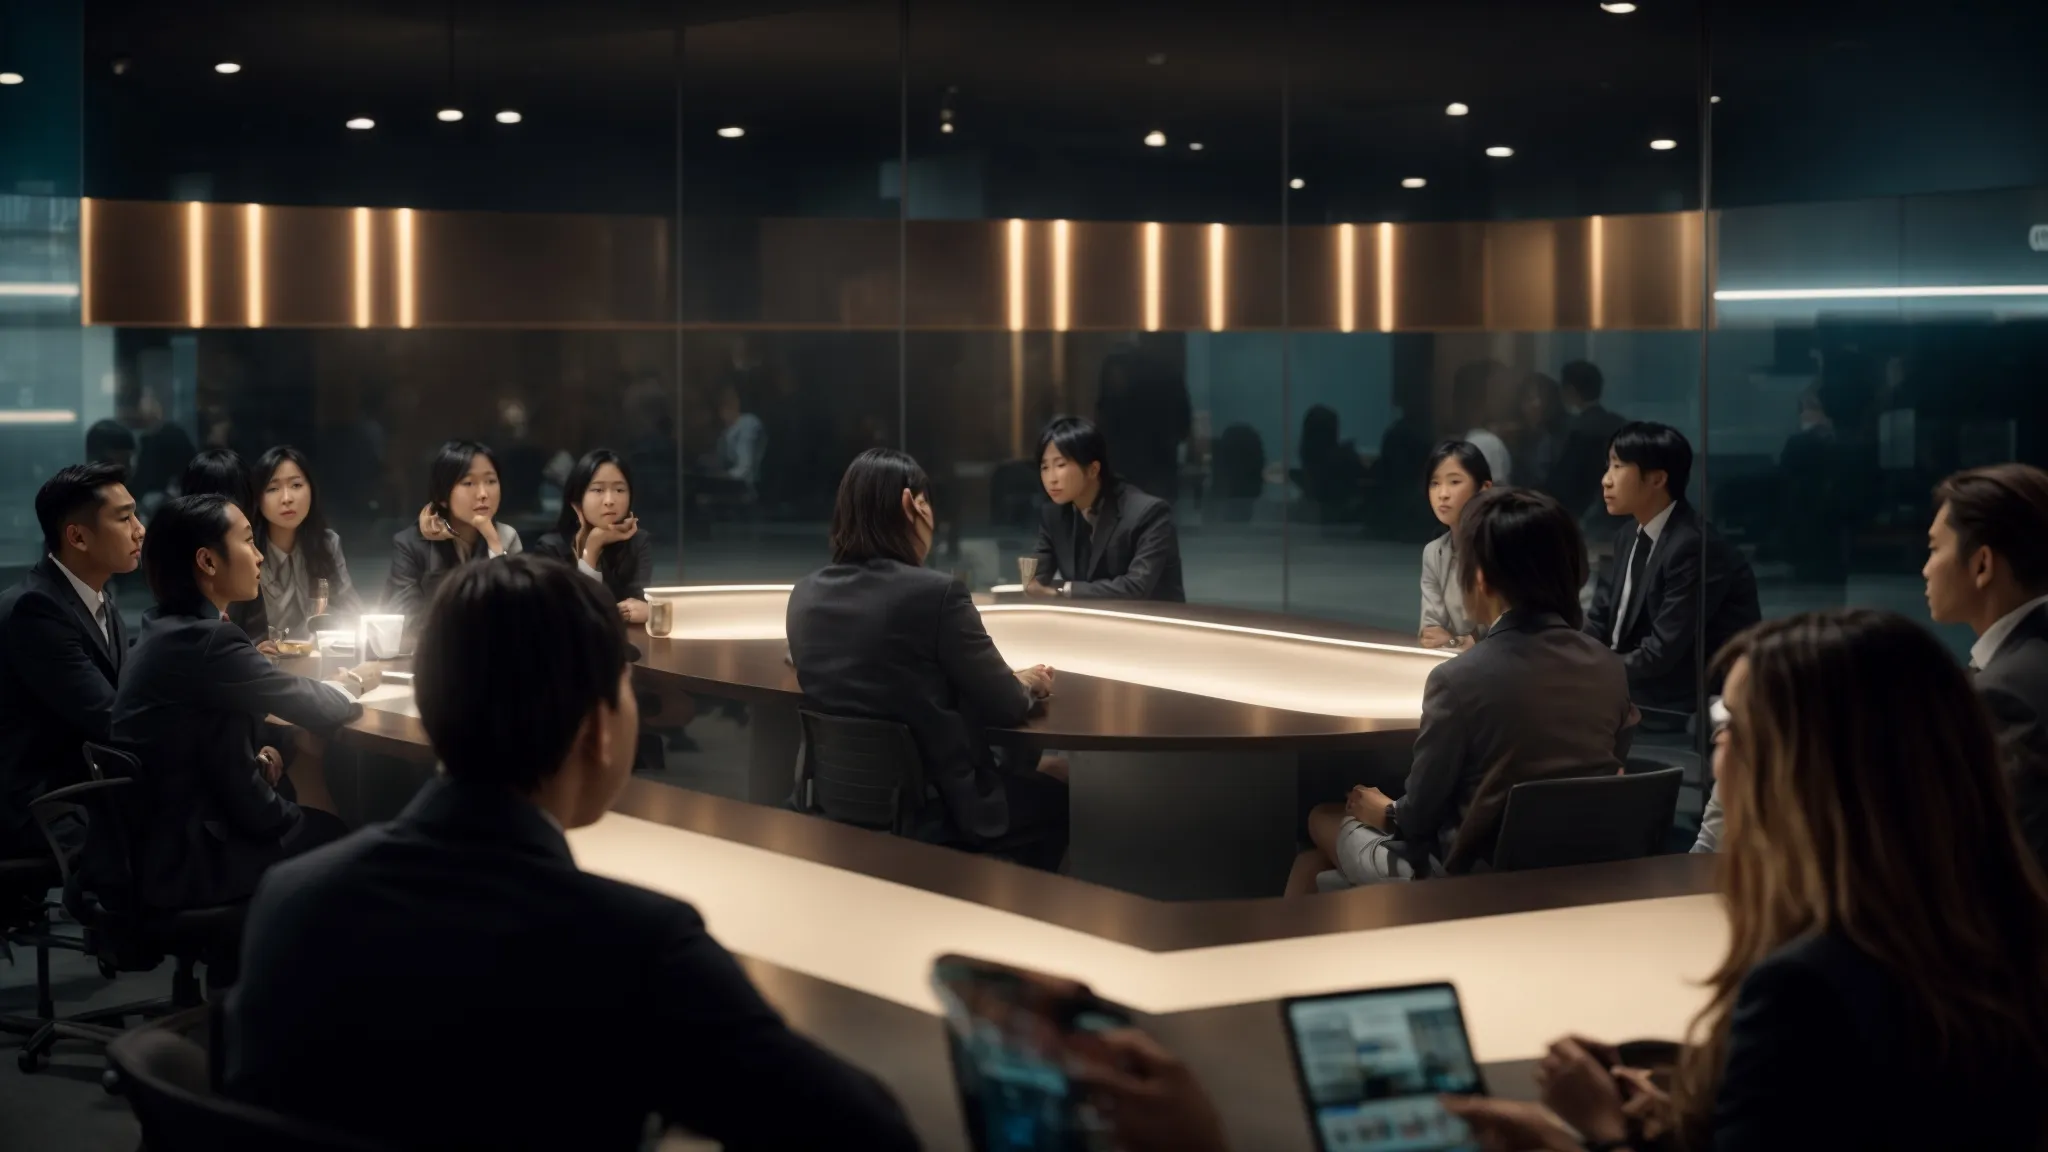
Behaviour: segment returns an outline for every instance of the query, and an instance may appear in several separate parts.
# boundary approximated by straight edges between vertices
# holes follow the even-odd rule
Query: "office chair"
[[[144,1145],[152,1152],[378,1152],[378,1146],[255,1106],[227,1099],[216,1093],[209,1074],[209,1051],[165,1023],[136,1028],[110,1042],[106,1052],[142,1129]]]
[[[909,728],[900,723],[872,719],[835,717],[799,710],[804,746],[800,758],[795,800],[799,810],[857,826],[903,834],[909,834],[925,795],[921,758]]]
[[[218,958],[227,957],[231,968],[245,910],[241,905],[163,912],[145,909],[136,898],[132,859],[133,758],[115,750],[88,744],[85,753],[96,778],[56,790],[34,801],[31,810],[56,852],[55,825],[66,816],[85,815],[88,829],[84,848],[73,858],[58,857],[66,910],[85,930],[85,950],[96,958],[102,975],[110,979],[124,971],[153,971],[167,954],[177,960],[172,997],[132,1003],[45,1020],[22,1047],[16,1059],[23,1072],[34,1072],[59,1039],[72,1039],[105,1045],[121,1032],[125,1017],[152,1018],[203,1002],[194,966],[206,961],[210,975]]]
[[[61,872],[54,857],[40,855],[0,859],[0,955],[12,962],[14,946],[32,949],[36,958],[36,1016],[0,1015],[0,1032],[28,1037],[56,1015],[48,968],[51,949],[84,950],[80,938],[56,932],[51,924],[46,894],[61,883]]]
[[[1681,769],[1668,768],[1650,772],[1526,782],[1510,789],[1491,863],[1495,871],[1533,869],[1634,859],[1658,853],[1672,824],[1682,775]]]

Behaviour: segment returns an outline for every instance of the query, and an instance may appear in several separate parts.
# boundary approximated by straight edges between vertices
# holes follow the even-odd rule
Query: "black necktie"
[[[1628,562],[1628,594],[1623,617],[1625,623],[1632,620],[1643,598],[1645,589],[1645,571],[1648,558],[1654,543],[1645,530],[1639,526]]]

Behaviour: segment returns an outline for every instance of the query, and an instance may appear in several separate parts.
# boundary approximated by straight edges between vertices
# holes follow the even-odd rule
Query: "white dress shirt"
[[[1610,647],[1619,646],[1628,605],[1631,601],[1633,581],[1633,561],[1635,548],[1642,545],[1639,537],[1632,540],[1631,547],[1623,565],[1624,579],[1619,599],[1615,606],[1615,620],[1610,641]],[[1674,500],[1647,523],[1641,526],[1641,534],[1648,536],[1650,552],[1645,556],[1645,572],[1648,563],[1654,556],[1654,548],[1677,504]]]
[[[50,558],[68,580],[92,619],[96,622],[107,642],[111,645],[111,637],[109,623],[103,611],[106,605],[104,592],[92,588],[73,573],[53,555]]]
[[[1988,628],[1972,645],[1970,651],[1970,666],[1977,671],[1983,671],[1993,657],[2022,619],[2037,608],[2048,603],[2048,595],[2030,601],[2007,613]]]

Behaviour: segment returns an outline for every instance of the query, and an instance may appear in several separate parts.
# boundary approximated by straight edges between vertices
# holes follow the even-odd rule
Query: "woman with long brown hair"
[[[1750,627],[1723,652],[1730,723],[1715,741],[1714,768],[1727,819],[1719,875],[1730,924],[1729,952],[1708,980],[1709,1001],[1696,1020],[1668,1099],[1641,1073],[1619,1069],[1612,1049],[1574,1038],[1558,1042],[1539,1071],[1546,1103],[1596,1148],[1654,1148],[1673,1135],[1687,1149],[2048,1148],[2048,1112],[2039,1091],[2048,1078],[2048,884],[2018,837],[2007,786],[1982,709],[1961,669],[1931,634],[1894,613],[1849,609],[1805,614]],[[1534,1106],[1476,1100],[1451,1102],[1492,1147],[1581,1148]]]

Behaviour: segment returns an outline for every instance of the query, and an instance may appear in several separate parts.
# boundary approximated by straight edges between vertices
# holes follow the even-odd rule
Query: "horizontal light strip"
[[[80,286],[75,283],[26,282],[0,282],[0,297],[27,297],[72,298],[80,296]]]
[[[1407,656],[1426,657],[1439,661],[1449,659],[1452,654],[1406,646],[1350,640],[1227,624],[1108,610],[1047,605],[1013,605],[980,605],[981,613],[1011,612],[1065,613],[1093,617],[1111,617],[1165,625],[1266,637],[1366,650],[1391,652]]]
[[[1023,594],[1024,586],[1020,583],[1013,584],[998,584],[991,587],[990,591],[994,594]]]
[[[1946,286],[1784,289],[1716,290],[1713,296],[1718,301],[1736,302],[1747,301],[1955,298],[2048,296],[2048,285],[1975,285],[1971,286]]]
[[[652,587],[645,590],[650,595],[677,595],[711,593],[793,591],[794,584],[755,584],[751,585],[684,586]]]
[[[0,425],[29,426],[59,426],[77,423],[79,418],[75,411],[55,409],[28,409],[24,410],[0,410]]]

